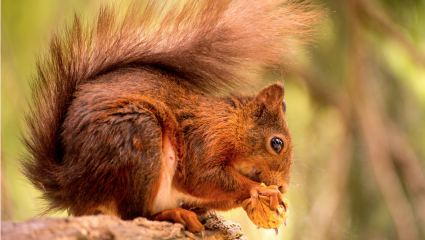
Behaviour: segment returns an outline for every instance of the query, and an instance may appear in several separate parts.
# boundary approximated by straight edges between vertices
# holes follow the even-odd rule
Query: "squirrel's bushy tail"
[[[103,8],[95,21],[83,23],[77,16],[69,29],[62,35],[54,35],[51,41],[49,54],[38,63],[38,72],[33,84],[32,104],[26,118],[29,129],[29,135],[24,141],[29,152],[23,164],[24,172],[36,187],[44,192],[44,196],[51,204],[48,209],[60,209],[61,186],[60,179],[67,176],[60,176],[59,168],[64,153],[60,137],[61,126],[77,86],[92,80],[97,76],[123,67],[156,66],[180,76],[196,89],[209,93],[231,86],[237,86],[246,81],[245,73],[259,66],[268,66],[280,64],[285,60],[285,55],[292,51],[291,45],[294,41],[303,42],[308,41],[312,31],[312,26],[318,19],[319,13],[306,1],[269,0],[265,1],[251,0],[225,1],[219,0],[189,1],[169,11],[155,3],[149,4],[142,13],[134,6],[122,16],[112,8]]]

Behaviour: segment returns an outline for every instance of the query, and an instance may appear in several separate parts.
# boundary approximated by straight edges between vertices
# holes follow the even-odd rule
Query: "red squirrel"
[[[76,17],[71,27],[63,34],[53,34],[48,55],[38,63],[38,73],[34,80],[32,103],[26,118],[30,134],[24,140],[29,153],[23,162],[24,172],[34,186],[43,192],[43,198],[49,202],[46,212],[64,210],[76,216],[104,213],[112,214],[124,219],[139,217],[183,223],[192,232],[202,231],[203,227],[191,209],[195,208],[219,210],[227,210],[238,207],[244,199],[267,195],[271,196],[271,210],[276,209],[288,189],[293,159],[291,136],[285,117],[284,87],[279,82],[266,87],[255,95],[234,93],[226,96],[216,94],[255,81],[248,72],[254,72],[264,66],[271,67],[283,64],[292,50],[291,43],[306,40],[318,15],[299,2],[282,0],[270,1],[244,0],[232,1],[210,0],[206,1],[190,1],[170,10],[157,7],[158,3],[149,4],[143,11],[134,4],[122,17],[111,7],[102,8],[96,20],[87,23]],[[259,183],[264,183],[269,187],[262,187]]]

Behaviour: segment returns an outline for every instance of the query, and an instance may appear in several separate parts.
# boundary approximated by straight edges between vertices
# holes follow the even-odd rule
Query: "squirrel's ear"
[[[284,106],[283,98],[284,96],[284,88],[281,84],[275,83],[261,90],[256,97],[255,100],[268,110],[272,110],[278,106]],[[286,104],[284,110],[285,113],[286,106]]]

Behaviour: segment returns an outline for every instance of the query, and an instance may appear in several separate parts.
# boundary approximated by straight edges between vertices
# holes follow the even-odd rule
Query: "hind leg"
[[[166,114],[159,111],[155,112],[155,106],[145,102],[141,99],[108,99],[104,101],[97,101],[97,105],[86,107],[97,99],[76,99],[64,124],[63,138],[65,149],[65,156],[59,178],[64,180],[60,183],[66,195],[64,205],[75,215],[85,215],[103,212],[119,216],[124,219],[130,219],[141,216],[148,218],[151,214],[150,203],[152,198],[156,193],[163,165],[161,161],[162,155],[162,146],[163,130],[166,125]],[[72,108],[88,110],[86,112],[72,111]]]
[[[166,221],[173,221],[171,222],[179,223],[186,227],[191,232],[201,232],[205,230],[204,227],[200,222],[197,217],[197,215],[193,212],[185,209],[179,208],[175,208],[171,209],[165,210],[156,214],[150,218],[151,220]]]

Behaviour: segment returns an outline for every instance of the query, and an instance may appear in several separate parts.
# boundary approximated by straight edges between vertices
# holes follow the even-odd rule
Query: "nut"
[[[286,206],[286,211],[284,205],[279,205],[276,211],[272,211],[270,208],[270,196],[259,196],[257,203],[257,206],[254,210],[251,203],[253,199],[249,198],[242,202],[242,206],[245,211],[252,222],[259,227],[266,229],[278,228],[281,224],[285,223],[286,226],[286,220],[288,215],[289,205],[289,199],[283,199]]]

